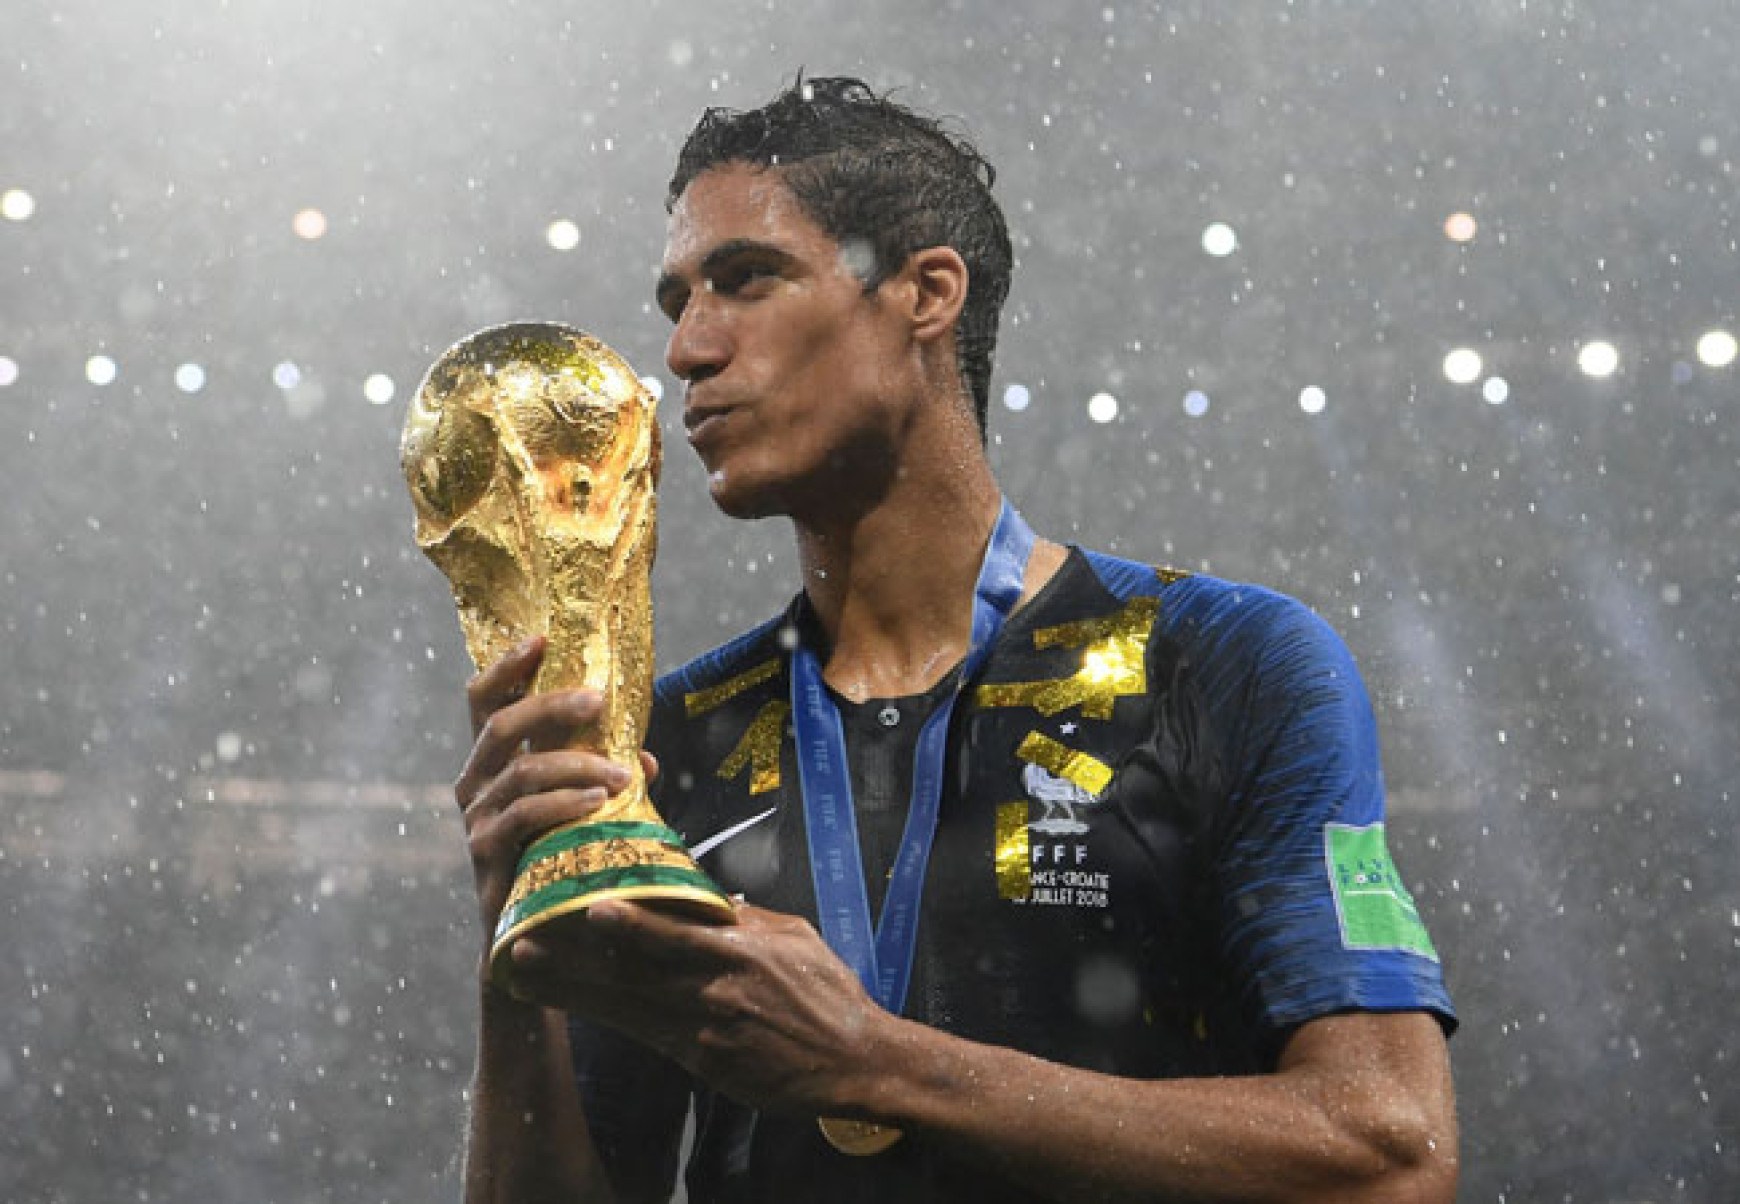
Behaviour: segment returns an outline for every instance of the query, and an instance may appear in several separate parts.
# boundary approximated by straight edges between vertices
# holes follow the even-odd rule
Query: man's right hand
[[[548,642],[541,636],[528,639],[474,677],[466,688],[475,743],[453,789],[464,819],[484,933],[485,955],[510,891],[520,855],[531,841],[557,826],[585,818],[631,782],[630,770],[592,752],[568,747],[582,731],[596,726],[602,715],[603,700],[596,691],[576,690],[529,694]],[[651,759],[644,754],[648,779],[652,776]]]

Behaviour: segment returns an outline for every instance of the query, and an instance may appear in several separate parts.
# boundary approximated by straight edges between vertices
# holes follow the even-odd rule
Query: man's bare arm
[[[565,1018],[559,1012],[519,1002],[486,987],[480,1022],[476,1072],[473,1080],[464,1183],[466,1204],[602,1204],[614,1200],[598,1159],[591,1146],[570,1065]]]
[[[865,1113],[923,1132],[975,1160],[1061,1200],[1416,1201],[1453,1201],[1458,1173],[1458,1137],[1447,1053],[1436,1020],[1424,1013],[1357,1014],[1324,1018],[1303,1026],[1290,1041],[1274,1074],[1253,1077],[1134,1081],[1068,1068],[1010,1051],[896,1031],[883,1057],[890,1071],[866,1084],[872,1104]]]
[[[1058,1200],[1451,1201],[1457,1180],[1457,1128],[1446,1044],[1435,1018],[1420,1012],[1333,1015],[1304,1024],[1288,1041],[1274,1073],[1259,1076],[1140,1081],[1094,1073],[953,1036],[881,1011],[807,922],[744,905],[736,925],[712,930],[629,904],[594,907],[582,932],[560,949],[528,947],[515,956],[523,978],[543,998],[592,1015],[648,1043],[730,1097],[766,1110],[849,1117],[892,1125]]]

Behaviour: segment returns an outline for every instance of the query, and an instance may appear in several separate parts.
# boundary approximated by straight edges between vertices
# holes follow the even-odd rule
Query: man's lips
[[[734,407],[723,405],[703,405],[688,408],[684,414],[684,424],[688,434],[689,441],[694,444],[708,437],[709,433],[717,430]]]

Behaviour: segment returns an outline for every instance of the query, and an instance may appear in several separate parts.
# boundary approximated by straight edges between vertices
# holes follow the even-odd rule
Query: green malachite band
[[[501,986],[513,991],[507,955],[516,938],[549,921],[607,899],[645,899],[651,902],[699,905],[699,912],[730,917],[733,904],[704,872],[663,866],[610,868],[577,877],[558,880],[503,910],[490,953],[491,976]]]
[[[619,820],[580,823],[548,833],[529,847],[520,861],[513,894],[499,917],[490,956],[490,977],[513,992],[510,952],[515,940],[541,925],[606,900],[633,899],[684,906],[699,915],[730,918],[733,905],[729,898],[689,857],[678,833],[656,822]]]
[[[572,848],[614,839],[629,840],[649,840],[676,848],[684,847],[682,839],[676,832],[662,825],[635,821],[604,821],[579,824],[554,831],[532,843],[521,857],[519,865],[522,870],[528,865]]]
[[[542,913],[571,900],[618,893],[628,889],[644,887],[687,887],[699,890],[711,897],[723,898],[719,889],[704,873],[659,866],[643,866],[602,870],[570,879],[562,879],[531,893],[511,908],[504,910],[497,931],[506,934],[524,920]]]

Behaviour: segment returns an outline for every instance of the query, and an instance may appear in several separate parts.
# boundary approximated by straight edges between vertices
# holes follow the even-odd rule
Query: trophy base
[[[606,900],[629,899],[673,905],[701,920],[729,920],[734,904],[693,861],[676,833],[661,824],[638,821],[579,822],[553,830],[530,845],[522,856],[512,891],[499,920],[490,953],[490,979],[513,993],[509,952],[514,941],[539,926]]]

